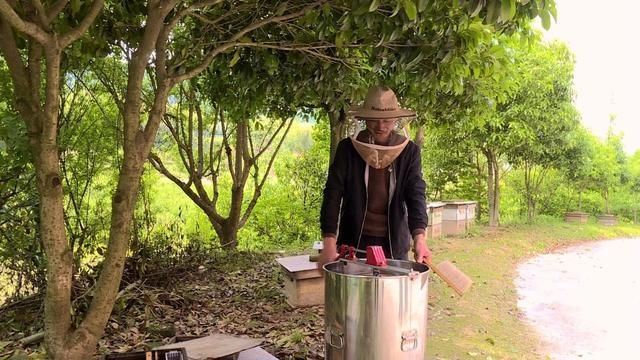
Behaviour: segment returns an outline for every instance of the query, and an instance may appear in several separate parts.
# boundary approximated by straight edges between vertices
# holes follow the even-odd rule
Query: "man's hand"
[[[317,264],[318,269],[321,270],[326,263],[330,262],[335,261],[338,256],[337,249],[337,241],[335,237],[324,237],[323,240],[323,248],[321,253],[318,259]]]
[[[432,254],[426,243],[425,234],[421,233],[422,234],[417,234],[414,238],[414,251],[415,261],[419,263],[423,263],[428,260],[429,261],[431,260]]]

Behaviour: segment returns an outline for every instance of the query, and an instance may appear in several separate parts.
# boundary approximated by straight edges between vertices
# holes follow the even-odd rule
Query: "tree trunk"
[[[579,196],[578,211],[582,211],[582,198],[583,192],[581,189],[579,192]]]
[[[474,157],[475,155],[475,168],[477,172],[477,176],[475,176],[475,182],[476,198],[479,199],[484,195],[482,194],[484,185],[482,181],[484,173],[484,169],[480,163],[480,156],[478,152],[475,152]],[[478,201],[477,209],[476,214],[476,220],[480,220],[484,211],[482,204],[482,202]]]
[[[46,291],[44,324],[46,331],[45,342],[52,356],[59,359],[64,358],[62,351],[65,347],[67,334],[70,330],[71,322],[70,310],[71,306],[71,290],[73,266],[73,259],[72,252],[67,241],[64,223],[64,215],[63,194],[58,163],[57,145],[53,142],[41,145],[35,156],[37,181],[40,204],[40,219],[41,237],[47,259],[47,284]]]
[[[497,163],[497,157],[493,151],[486,149],[483,152],[487,159],[487,163],[488,175],[487,179],[488,183],[487,185],[488,193],[488,207],[489,225],[496,228],[499,224],[499,199],[500,195],[499,180],[499,167]]]
[[[420,124],[417,127],[415,136],[414,141],[418,146],[421,150],[424,143],[425,137],[425,132],[424,125]]]
[[[525,196],[527,204],[527,221],[530,225],[533,221],[534,213],[534,206],[532,179],[532,174],[533,170],[531,166],[525,161],[524,177],[525,187]]]
[[[233,250],[237,249],[238,241],[238,237],[237,237],[239,229],[238,222],[236,221],[226,221],[222,226],[222,231],[218,235],[220,239],[221,245],[225,250]]]
[[[347,120],[346,112],[342,109],[338,111],[329,111],[328,115],[330,123],[330,130],[331,134],[330,145],[330,159],[329,163],[332,164],[338,144],[346,135],[345,133],[348,125]]]
[[[493,211],[493,216],[495,220],[495,226],[500,226],[500,200],[501,196],[500,181],[500,176],[498,160],[494,152],[493,156],[494,156],[493,162],[494,172],[493,170],[494,178],[493,184],[494,188],[494,198],[495,196]]]

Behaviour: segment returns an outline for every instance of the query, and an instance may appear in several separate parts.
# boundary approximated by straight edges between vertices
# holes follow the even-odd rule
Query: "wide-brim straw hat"
[[[377,119],[400,118],[406,118],[415,117],[416,113],[412,110],[406,109],[400,107],[395,93],[390,88],[383,86],[376,86],[369,89],[363,104],[360,106],[353,107],[348,111],[348,115],[357,118]]]

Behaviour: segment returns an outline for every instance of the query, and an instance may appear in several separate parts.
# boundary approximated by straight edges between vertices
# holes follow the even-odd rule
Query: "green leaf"
[[[549,30],[551,25],[550,16],[549,12],[545,10],[542,10],[539,14],[539,15],[541,19],[542,25],[545,30]]]
[[[418,3],[418,10],[419,12],[423,12],[425,10],[429,3],[429,0],[419,0]]]
[[[505,21],[510,20],[515,14],[515,5],[514,0],[501,0],[501,9],[500,18]]]
[[[79,11],[81,7],[82,3],[82,1],[80,0],[71,0],[71,7],[72,15],[76,15]]]
[[[402,7],[402,4],[400,0],[397,0],[396,3],[396,8],[395,6],[393,13],[389,16],[392,17],[396,16]]]
[[[336,34],[335,41],[336,47],[341,48],[344,44],[344,37],[342,32],[338,32],[340,33]]]
[[[240,51],[238,50],[236,50],[233,57],[230,61],[229,63],[229,67],[233,67],[240,59]]]
[[[475,2],[473,1],[470,2],[470,4],[474,3],[476,4],[470,14],[471,17],[474,17],[478,15],[482,9],[484,4],[484,1],[480,0],[475,0]]]
[[[488,3],[486,19],[488,23],[495,23],[498,18],[500,9],[499,8],[501,5],[499,1],[492,1]]]
[[[380,0],[373,0],[370,5],[369,8],[369,12],[373,12],[377,10],[380,4]]]
[[[550,13],[557,22],[557,11],[556,7],[554,3],[548,3],[547,6],[547,8]]]
[[[388,39],[389,41],[393,41],[400,37],[400,36],[402,33],[402,32],[401,28],[396,28],[391,34]]]
[[[408,19],[412,21],[416,19],[417,15],[417,9],[415,4],[413,0],[404,0],[404,10],[408,18]]]

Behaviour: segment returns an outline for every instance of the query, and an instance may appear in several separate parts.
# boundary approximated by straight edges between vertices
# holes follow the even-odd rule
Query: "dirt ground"
[[[640,254],[640,238],[602,241],[583,244],[533,258],[519,266],[516,282],[519,297],[518,306],[525,314],[527,319],[540,334],[547,345],[547,352],[552,359],[640,359],[640,347],[637,342],[640,331],[640,284],[638,266]]]

